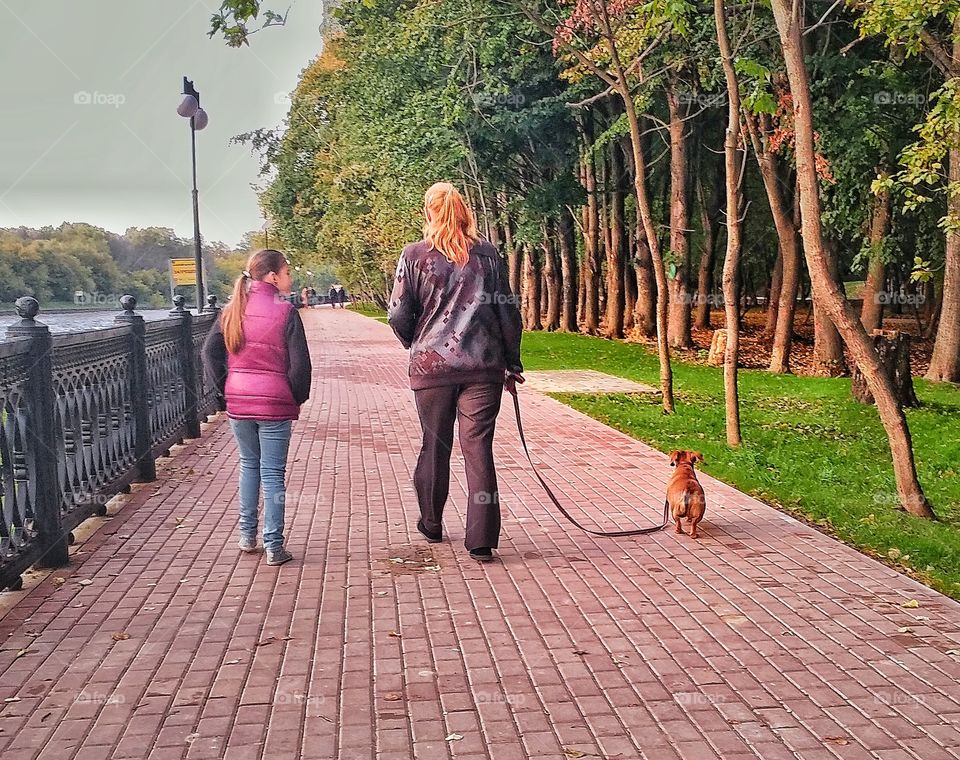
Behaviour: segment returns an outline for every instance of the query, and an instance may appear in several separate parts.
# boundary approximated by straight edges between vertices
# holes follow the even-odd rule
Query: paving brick
[[[699,542],[665,532],[634,539],[598,539],[579,532],[553,513],[527,468],[505,403],[496,444],[504,519],[499,561],[479,567],[463,551],[464,464],[455,450],[444,543],[427,546],[415,531],[416,504],[410,480],[420,434],[401,349],[386,326],[343,309],[302,312],[314,354],[315,384],[291,440],[287,532],[297,561],[276,569],[235,550],[237,454],[226,420],[219,417],[173,458],[160,460],[158,482],[135,487],[125,507],[75,554],[61,589],[43,580],[0,618],[0,748],[4,760],[35,760],[39,757],[259,760],[264,754],[310,760],[516,760],[578,752],[630,760],[879,758],[893,760],[960,757],[958,665],[930,643],[940,638],[960,645],[960,605],[705,475],[708,511]],[[531,449],[576,515],[598,527],[637,527],[657,521],[670,468],[662,454],[528,389],[522,395]],[[435,571],[389,561],[426,551]],[[895,637],[906,625],[918,632],[914,645]],[[900,604],[918,599],[924,621]]]

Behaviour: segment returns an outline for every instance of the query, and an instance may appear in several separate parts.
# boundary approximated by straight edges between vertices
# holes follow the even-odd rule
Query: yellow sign
[[[183,258],[181,259],[170,259],[170,268],[172,281],[175,286],[189,286],[196,285],[196,264],[193,258]]]

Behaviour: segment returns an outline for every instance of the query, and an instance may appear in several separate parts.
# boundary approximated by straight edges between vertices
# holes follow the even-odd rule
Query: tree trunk
[[[599,225],[595,162],[590,149],[592,138],[592,122],[586,121],[584,126],[585,132],[585,145],[582,157],[582,175],[587,201],[582,210],[584,235],[584,307],[583,332],[589,335],[596,335],[599,330],[599,280],[600,270],[598,229]]]
[[[839,331],[823,306],[818,303],[818,298],[813,298],[814,331],[814,343],[813,370],[815,375],[830,377],[838,377],[846,374],[847,370],[842,341]],[[839,288],[837,259],[835,252],[830,244],[825,243],[823,252],[831,281],[845,300],[845,295]]]
[[[624,291],[624,332],[630,331],[634,328],[635,322],[635,312],[637,296],[637,290],[636,273],[634,267],[628,263],[624,267],[623,271],[624,279],[623,283]],[[628,250],[631,250],[628,243]]]
[[[822,236],[821,215],[812,118],[812,101],[807,70],[802,48],[800,19],[793,12],[792,0],[772,0],[772,9],[779,34],[792,95],[796,135],[795,150],[801,197],[804,249],[815,297],[842,334],[864,376],[869,389],[876,399],[878,412],[888,437],[900,502],[911,514],[934,519],[934,513],[925,497],[917,476],[910,434],[905,416],[897,401],[893,386],[882,365],[870,338],[839,287],[833,274]]]
[[[646,183],[646,161],[642,148],[642,136],[638,116],[630,87],[623,74],[621,65],[621,75],[617,80],[617,91],[623,101],[630,131],[633,162],[635,169],[634,182],[637,201],[638,214],[641,218],[655,276],[657,291],[656,317],[658,356],[663,406],[665,413],[673,413],[674,406],[672,372],[667,337],[667,313],[669,296],[667,278],[654,225],[652,211]]]
[[[541,307],[541,276],[540,265],[536,255],[535,248],[526,243],[523,247],[524,296],[525,312],[525,330],[542,330]]]
[[[671,181],[670,200],[670,253],[677,270],[669,280],[670,294],[670,305],[668,323],[668,342],[673,347],[690,348],[693,344],[691,334],[691,303],[689,279],[691,264],[689,237],[689,166],[687,125],[685,120],[687,108],[681,109],[674,83],[667,88],[667,101],[669,113],[669,129],[671,153],[670,176]]]
[[[738,270],[741,242],[740,166],[741,158],[739,154],[740,120],[740,94],[726,24],[724,0],[714,0],[716,29],[727,91],[728,113],[724,146],[725,150],[726,224],[726,247],[722,278],[727,343],[724,355],[724,372],[726,435],[728,446],[737,447],[742,444],[738,389],[738,371],[740,319],[738,305]]]
[[[551,221],[542,225],[544,265],[543,270],[547,300],[546,317],[544,328],[548,331],[556,331],[560,326],[561,300],[561,288],[560,273],[557,260],[555,227]]]
[[[633,254],[635,278],[637,287],[637,295],[633,320],[634,329],[639,331],[644,337],[651,338],[656,335],[656,315],[657,303],[655,274],[650,251],[646,241],[646,233],[641,215],[637,212],[633,237]],[[625,153],[630,178],[635,188],[636,178],[636,171],[632,150]]]
[[[577,319],[578,294],[576,245],[574,235],[574,221],[569,210],[565,208],[561,212],[561,220],[558,226],[558,243],[560,255],[562,280],[562,310],[559,329],[566,332],[576,332],[578,328]]]
[[[896,331],[873,330],[873,342],[885,370],[893,384],[900,407],[919,407],[920,403],[915,394],[910,363],[910,345],[911,339],[909,334]],[[854,398],[862,404],[874,404],[874,399],[862,372],[855,366],[852,378],[851,391]]]
[[[776,331],[776,323],[778,315],[783,273],[783,263],[782,246],[778,246],[778,252],[769,284],[764,334],[769,337],[774,335]]]
[[[609,203],[607,221],[609,226],[607,252],[607,294],[605,334],[608,338],[624,338],[624,309],[625,303],[623,282],[624,284],[624,193],[622,185],[623,176],[621,150],[616,141],[612,141],[610,145],[609,158],[609,173],[607,177]]]
[[[702,177],[698,177],[697,182],[698,203],[700,210],[701,223],[704,238],[698,270],[697,303],[694,315],[694,326],[698,329],[706,330],[710,329],[710,317],[713,283],[713,269],[714,257],[717,235],[717,224],[708,207]]]
[[[875,196],[868,243],[871,250],[866,281],[863,291],[863,302],[861,312],[861,321],[868,332],[881,328],[882,324],[884,300],[881,295],[885,287],[886,266],[883,254],[882,245],[889,232],[891,215],[891,197],[889,189],[881,189]],[[888,176],[888,172],[881,166],[879,173],[882,178]]]
[[[512,224],[508,214],[504,220],[503,228],[504,238],[508,267],[509,283],[511,291],[514,295],[519,295],[521,291],[521,262],[513,236]]]
[[[940,316],[930,365],[924,378],[936,382],[960,382],[960,232],[951,231],[947,233],[944,276],[941,294]],[[949,151],[948,184],[956,189],[960,183],[960,149],[952,147]],[[948,215],[954,218],[960,218],[960,195],[952,192],[948,197]],[[960,35],[954,47],[954,60],[960,60]]]

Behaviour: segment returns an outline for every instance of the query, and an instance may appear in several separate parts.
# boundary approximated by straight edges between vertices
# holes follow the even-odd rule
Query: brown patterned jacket
[[[505,369],[518,374],[523,371],[520,356],[522,325],[516,297],[510,291],[506,266],[493,245],[481,239],[471,249],[468,262],[461,268],[450,262],[440,253],[423,241],[407,245],[400,256],[388,311],[388,321],[404,347],[410,349],[410,382],[413,390],[444,385],[503,382]]]

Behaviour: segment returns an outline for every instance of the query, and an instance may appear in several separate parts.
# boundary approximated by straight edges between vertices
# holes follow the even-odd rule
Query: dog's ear
[[[669,457],[670,466],[674,467],[677,465],[681,452],[676,450],[670,452]]]
[[[702,453],[698,452],[693,452],[693,462],[696,463],[697,461],[701,462],[705,462],[705,459]]]

